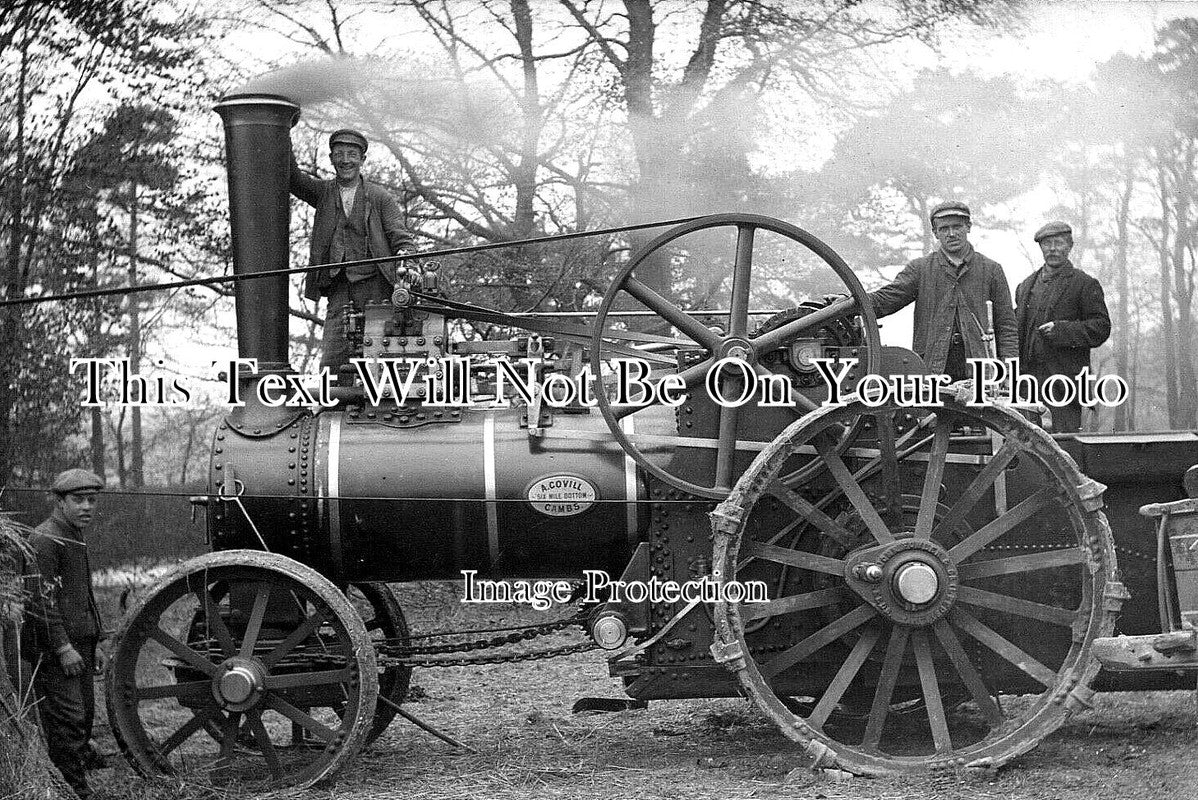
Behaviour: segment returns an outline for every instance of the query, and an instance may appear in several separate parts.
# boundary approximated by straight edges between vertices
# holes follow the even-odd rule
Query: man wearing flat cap
[[[104,765],[90,745],[94,713],[94,672],[97,646],[103,630],[91,583],[91,571],[85,535],[95,513],[98,493],[105,487],[102,478],[84,469],[71,469],[59,474],[49,489],[55,505],[49,518],[35,528],[29,537],[43,584],[47,586],[53,610],[41,624],[26,624],[23,634],[29,636],[22,646],[36,662],[34,684],[38,699],[38,710],[47,743],[48,755],[81,799],[90,796],[85,770]]]
[[[304,295],[315,302],[322,295],[328,298],[324,325],[322,366],[334,371],[347,364],[351,354],[343,317],[346,308],[362,311],[367,303],[390,300],[395,279],[395,262],[338,266],[343,263],[396,255],[413,248],[413,235],[405,228],[403,212],[393,196],[384,187],[363,179],[360,172],[368,147],[367,139],[358,130],[342,129],[333,133],[329,138],[330,160],[337,177],[327,180],[318,179],[300,171],[293,157],[290,180],[291,193],[315,208],[310,245],[310,265],[330,265],[306,275]]]
[[[1072,229],[1067,223],[1056,221],[1044,225],[1033,235],[1044,256],[1044,264],[1038,271],[1021,282],[1016,291],[1016,323],[1019,336],[1020,372],[1033,375],[1041,383],[1054,374],[1073,377],[1090,365],[1090,350],[1103,344],[1109,336],[1111,325],[1102,287],[1096,279],[1072,265],[1069,257],[1073,244]],[[1076,399],[1070,406],[1052,408],[1053,432],[1075,432],[1081,429],[1081,403]]]
[[[1014,357],[1017,353],[1017,337],[1011,295],[1002,267],[996,262],[975,251],[968,241],[971,221],[969,206],[959,201],[946,201],[935,206],[930,213],[931,229],[941,247],[931,254],[914,260],[888,285],[869,294],[878,317],[888,316],[915,301],[913,349],[923,359],[927,372],[949,374],[955,381],[973,377],[965,359],[987,357],[984,338],[987,321],[986,301],[992,301],[998,358]]]

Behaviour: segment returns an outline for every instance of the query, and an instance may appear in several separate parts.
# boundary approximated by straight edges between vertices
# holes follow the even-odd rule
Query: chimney
[[[234,273],[238,275],[289,268],[289,175],[291,160],[290,128],[299,117],[300,107],[283,96],[261,94],[227,95],[215,108],[223,120],[225,130]],[[288,369],[288,331],[289,283],[286,274],[273,277],[237,282],[235,297],[239,357],[258,359],[260,369]]]

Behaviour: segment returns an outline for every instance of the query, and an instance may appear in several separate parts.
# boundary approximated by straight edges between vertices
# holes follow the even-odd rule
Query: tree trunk
[[[16,298],[24,294],[25,286],[20,262],[25,230],[24,208],[26,88],[29,38],[28,32],[20,51],[20,59],[14,116],[16,124],[12,145],[15,151],[14,165],[9,180],[9,237],[5,263],[5,280],[6,298]],[[11,374],[0,381],[0,486],[6,485],[12,470],[14,457],[16,389]],[[19,364],[22,356],[22,327],[19,323],[21,307],[0,308],[0,363],[11,365]]]
[[[1174,290],[1178,308],[1177,331],[1177,419],[1172,424],[1173,428],[1187,430],[1198,427],[1198,380],[1194,366],[1194,323],[1192,307],[1193,288],[1189,274],[1185,267],[1187,244],[1190,238],[1190,208],[1192,197],[1194,158],[1194,145],[1192,141],[1186,144],[1186,153],[1175,180],[1175,219],[1176,227],[1172,258]]]
[[[104,421],[101,408],[93,406],[90,410],[90,447],[92,471],[103,479],[105,475]],[[101,310],[102,300],[95,300],[94,315],[90,340],[93,347],[98,347],[101,340],[103,317]],[[99,288],[99,254],[97,249],[92,256],[93,288]]]
[[[196,436],[197,420],[189,414],[187,422],[187,439],[181,461],[182,461],[179,480],[179,485],[182,487],[186,486],[188,474],[189,463],[192,453]]]
[[[130,485],[137,490],[144,486],[143,444],[141,410],[139,405],[132,405],[131,410]],[[140,305],[140,294],[130,294],[128,298],[129,302],[129,372],[135,375],[140,373],[141,354]],[[131,286],[137,285],[138,277],[137,267],[138,257],[138,186],[135,180],[131,185],[129,211],[129,281]],[[143,404],[148,399],[140,395],[137,400]],[[134,151],[134,158],[138,157],[136,145]]]
[[[115,430],[114,438],[116,446],[118,482],[121,488],[126,488],[128,485],[128,474],[126,466],[125,444],[123,435],[126,407],[120,405],[117,415],[117,420],[114,426]]]
[[[668,132],[655,115],[652,86],[652,69],[654,61],[655,31],[652,8],[648,0],[625,0],[629,27],[627,57],[624,63],[622,77],[630,130],[636,153],[639,177],[630,186],[631,222],[638,223],[663,219],[664,194],[669,186],[676,186],[677,172],[669,167],[679,151],[668,142]],[[667,252],[660,252],[638,267],[637,278],[664,296],[671,297],[673,281]],[[633,251],[638,250],[654,236],[654,232],[633,234],[630,238]]]
[[[1169,192],[1167,175],[1163,166],[1158,166],[1159,192],[1162,219],[1161,230],[1161,238],[1158,244],[1159,264],[1160,303],[1162,318],[1162,341],[1164,346],[1166,390],[1166,411],[1169,428],[1177,428],[1178,412],[1178,394],[1176,360],[1176,336],[1172,312],[1169,240]]]
[[[543,123],[540,101],[537,63],[533,48],[533,23],[532,14],[527,0],[511,0],[510,4],[515,24],[515,34],[520,51],[523,85],[521,99],[522,131],[520,157],[514,172],[516,197],[513,238],[528,238],[533,234],[536,218],[534,204],[537,187],[538,150]]]
[[[1114,266],[1118,296],[1115,323],[1115,356],[1116,374],[1124,378],[1130,387],[1135,385],[1135,377],[1130,370],[1130,355],[1129,350],[1131,338],[1129,306],[1130,285],[1127,260],[1129,239],[1129,222],[1131,197],[1134,184],[1134,159],[1128,156],[1123,191],[1118,209],[1117,222],[1117,240]],[[1129,416],[1129,403],[1123,403],[1114,409],[1114,431],[1134,430],[1134,418]]]

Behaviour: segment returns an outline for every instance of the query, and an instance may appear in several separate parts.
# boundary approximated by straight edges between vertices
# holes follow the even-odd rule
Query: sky
[[[990,43],[982,50],[968,54],[965,59],[987,70],[1022,74],[1032,78],[1055,78],[1061,80],[1080,80],[1097,63],[1120,51],[1141,55],[1151,51],[1154,28],[1168,18],[1198,14],[1198,2],[1164,2],[1157,0],[1108,0],[1081,2],[1040,0],[1028,4],[1026,30],[1017,35],[990,36]]]

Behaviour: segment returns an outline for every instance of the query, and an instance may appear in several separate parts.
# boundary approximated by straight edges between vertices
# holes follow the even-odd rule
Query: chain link
[[[583,627],[588,613],[580,609],[575,615],[561,620],[516,628],[507,634],[463,642],[453,642],[436,645],[409,645],[396,638],[371,642],[375,646],[379,666],[383,668],[408,667],[447,667],[495,664],[548,659],[589,651],[599,646],[590,639],[540,651],[495,654],[487,653],[471,656],[436,658],[430,656],[466,653],[497,648],[528,641],[576,626]],[[346,664],[346,656],[315,650],[306,645],[294,648],[275,668],[285,671],[303,666],[314,665],[341,667]],[[191,641],[192,647],[219,661],[221,657],[218,643],[210,638]],[[427,636],[442,637],[461,635],[452,631]],[[270,645],[265,643],[262,647],[264,652]]]
[[[380,655],[379,662],[380,667],[408,666],[413,667],[446,667],[488,665],[538,660],[546,660],[592,650],[599,646],[590,640],[541,651],[505,654],[487,654],[457,658],[428,658],[422,659],[410,656],[398,658]]]
[[[586,613],[580,613],[565,619],[515,629],[512,633],[466,642],[453,642],[436,645],[406,645],[399,639],[390,639],[376,642],[376,648],[380,654],[397,659],[404,659],[419,655],[432,655],[490,649],[529,640],[585,623]],[[458,635],[451,631],[432,635],[442,637]]]
[[[480,650],[489,650],[534,639],[584,623],[588,615],[581,609],[576,615],[565,619],[521,628],[505,635],[465,642],[449,643],[438,645],[407,645],[389,640],[380,643],[376,646],[380,666],[441,667],[507,663],[534,660],[541,660],[588,651],[598,646],[592,640],[529,653],[485,654],[455,658],[421,658],[420,656],[474,652]],[[453,636],[452,631],[437,636]]]

